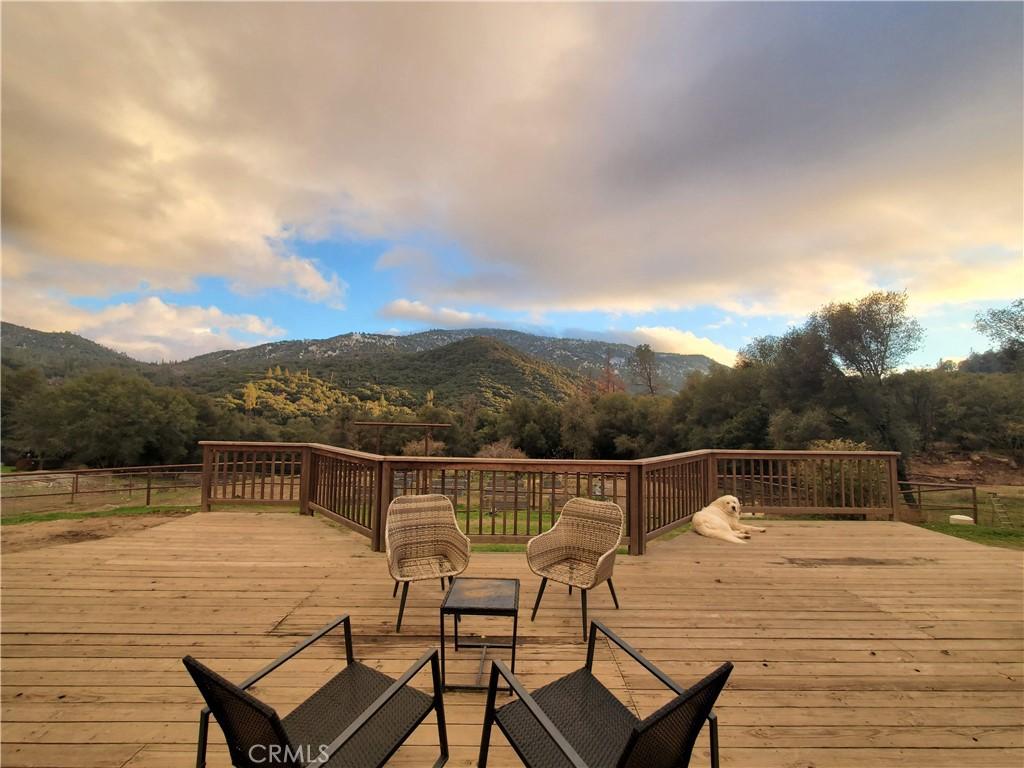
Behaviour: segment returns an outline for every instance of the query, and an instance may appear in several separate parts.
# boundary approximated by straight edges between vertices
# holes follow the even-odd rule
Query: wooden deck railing
[[[202,509],[221,503],[296,504],[303,513],[321,513],[370,538],[376,550],[384,549],[383,533],[388,505],[398,495],[438,492],[451,498],[460,525],[472,539],[517,544],[553,526],[565,501],[575,496],[613,500],[625,511],[627,523],[624,539],[632,554],[643,554],[648,542],[689,521],[693,514],[715,497],[727,493],[738,496],[746,510],[784,516],[812,514],[893,518],[895,512],[897,452],[767,451],[703,450],[633,461],[497,459],[384,456],[319,444],[203,441]]]

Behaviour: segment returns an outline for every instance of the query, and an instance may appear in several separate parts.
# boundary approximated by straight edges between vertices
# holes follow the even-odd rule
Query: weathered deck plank
[[[688,535],[652,543],[645,558],[621,558],[615,573],[622,609],[616,612],[600,589],[590,599],[591,616],[607,621],[681,682],[697,678],[724,659],[737,666],[720,704],[724,766],[1016,766],[1024,763],[1024,555],[988,548],[892,522],[769,522],[770,532],[741,547]],[[227,512],[196,515],[130,535],[9,555],[3,559],[2,764],[14,768],[182,766],[192,761],[199,696],[179,661],[190,652],[230,676],[242,677],[338,613],[352,613],[358,657],[396,675],[436,640],[440,588],[429,582],[412,587],[400,638],[392,632],[396,608],[383,557],[370,552],[364,539],[335,526],[295,515]],[[527,620],[537,585],[522,555],[477,552],[468,575],[513,575],[523,579],[518,670],[527,687],[534,687],[582,664],[578,602],[560,590],[549,590],[536,623]],[[258,693],[286,712],[340,666],[340,637],[315,648],[258,687]],[[604,646],[598,656],[597,673],[626,701],[645,714],[665,700],[665,693],[628,660]],[[475,764],[484,695],[460,692],[446,696],[453,766]],[[432,761],[435,732],[424,726],[398,754],[393,764],[415,766]],[[451,677],[470,677],[476,662],[466,657],[449,667]],[[518,764],[509,748],[492,751],[495,766]],[[226,764],[223,745],[212,746],[210,766]],[[703,740],[694,764],[707,764]],[[492,620],[487,630],[502,633],[506,624]]]

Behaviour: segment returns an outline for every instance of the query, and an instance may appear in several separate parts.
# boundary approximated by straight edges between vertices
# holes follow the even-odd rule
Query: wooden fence
[[[779,516],[816,515],[894,519],[897,492],[895,452],[780,451],[703,450],[633,461],[495,459],[383,456],[319,444],[204,441],[203,445],[202,509],[209,510],[213,504],[283,504],[297,506],[304,514],[321,513],[368,537],[377,551],[383,549],[383,529],[390,500],[406,494],[439,493],[451,498],[460,526],[473,540],[517,544],[553,526],[564,503],[575,496],[612,500],[626,512],[626,530],[623,540],[632,554],[643,554],[648,542],[689,521],[694,513],[720,494],[737,495],[746,510]]]
[[[201,484],[201,464],[179,464],[123,467],[115,468],[26,471],[3,474],[0,478],[0,496],[4,515],[33,512],[66,511],[70,506],[79,509],[99,508],[111,504],[135,504],[149,506],[155,501],[174,504],[193,503]]]

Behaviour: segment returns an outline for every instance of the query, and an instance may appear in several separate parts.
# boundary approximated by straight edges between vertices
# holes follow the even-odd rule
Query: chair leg
[[[708,720],[710,728],[710,740],[711,762],[712,768],[719,768],[719,744],[718,723],[716,714],[713,712],[709,714]]]
[[[440,588],[442,592],[445,590],[445,579],[442,575],[442,577],[440,577]]]
[[[571,595],[572,595],[573,590],[573,586],[571,584],[569,585],[568,586],[568,594]]]
[[[451,575],[446,578],[448,578],[449,586],[453,585],[454,583],[454,576],[451,576]]]
[[[395,581],[392,597],[394,598],[397,594],[399,583],[398,581]]]
[[[490,739],[494,719],[497,679],[498,675],[495,665],[492,662],[492,668],[489,683],[485,708],[480,749],[478,761],[478,768],[486,768],[487,764]]]
[[[400,607],[396,624],[396,633],[400,632],[402,620],[406,603],[407,595],[409,586],[409,582],[403,582],[401,599],[400,603]]]
[[[437,656],[433,657],[430,670],[434,680],[434,713],[437,717],[437,741],[440,748],[440,754],[434,764],[434,768],[439,768],[446,763],[449,758],[449,751],[447,751],[447,725],[444,719],[444,694],[442,690],[440,671],[440,666],[437,662]]]
[[[615,608],[619,610],[619,604],[614,588],[611,577],[607,581],[611,594]]]
[[[548,579],[545,577],[543,577],[538,593],[534,608],[531,617],[531,623],[535,619],[546,585]]]
[[[587,617],[587,589],[581,589],[582,616],[583,630],[583,637],[584,643],[587,639],[587,630],[588,626]]]

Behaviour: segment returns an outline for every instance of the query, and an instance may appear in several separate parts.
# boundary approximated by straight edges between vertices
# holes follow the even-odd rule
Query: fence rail
[[[575,495],[615,501],[627,516],[624,541],[632,554],[643,554],[648,542],[689,521],[693,514],[720,494],[735,494],[748,509],[783,516],[818,514],[894,519],[896,494],[896,452],[772,451],[703,450],[633,461],[499,459],[382,456],[320,444],[203,441],[202,509],[224,503],[298,505],[302,513],[322,513],[370,538],[375,549],[382,549],[388,504],[399,495],[439,492],[451,498],[461,528],[476,541],[520,543],[555,524],[563,504]]]
[[[949,514],[967,513],[977,525],[978,521],[978,511],[977,488],[972,485],[957,483],[942,483],[911,480],[899,482],[901,493],[909,506],[930,521],[933,515],[941,516],[939,522],[945,522]],[[914,500],[914,504],[909,504],[910,499]]]
[[[18,472],[0,475],[0,495],[6,513],[43,512],[66,508],[68,504],[99,505],[114,502],[121,503],[137,501],[150,507],[155,497],[168,498],[172,496],[180,503],[181,491],[195,491],[200,488],[202,476],[202,464],[181,464],[91,469],[34,471]]]

